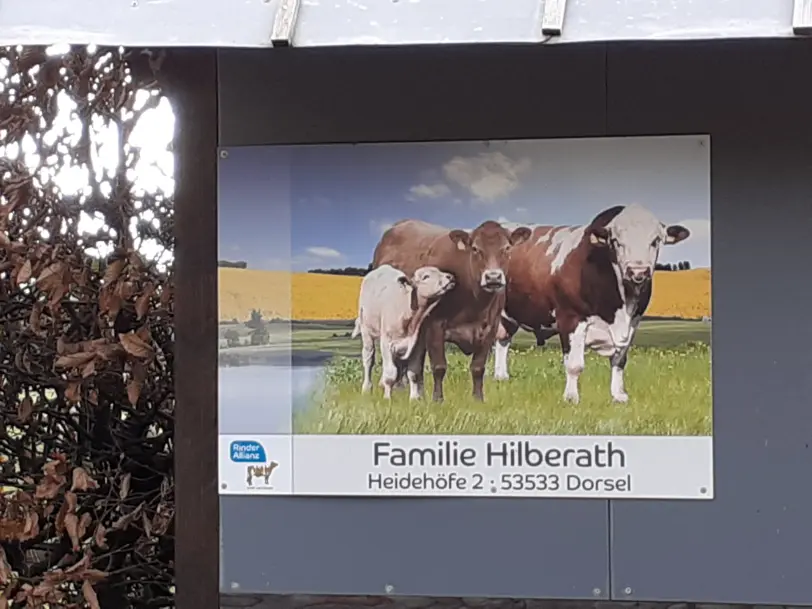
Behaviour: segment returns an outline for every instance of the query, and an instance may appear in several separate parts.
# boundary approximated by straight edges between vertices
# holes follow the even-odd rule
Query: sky
[[[471,229],[486,219],[531,224],[567,225],[588,223],[597,213],[611,206],[635,203],[645,206],[667,224],[679,223],[691,229],[692,236],[681,244],[661,248],[660,262],[689,261],[693,267],[710,267],[710,187],[709,142],[699,136],[546,140],[256,147],[229,148],[219,163],[219,203],[220,259],[247,261],[249,268],[302,271],[314,268],[366,267],[384,230],[394,221],[413,217],[452,228]]]

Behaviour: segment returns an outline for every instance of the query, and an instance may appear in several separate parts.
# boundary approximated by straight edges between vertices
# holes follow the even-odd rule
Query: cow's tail
[[[351,338],[355,339],[360,335],[361,331],[362,318],[361,320],[362,312],[359,307],[359,312],[355,322],[354,328],[351,334]]]

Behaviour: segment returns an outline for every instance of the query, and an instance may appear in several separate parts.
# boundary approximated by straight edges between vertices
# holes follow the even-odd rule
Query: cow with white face
[[[566,375],[564,398],[576,404],[579,400],[578,379],[584,367],[585,349],[590,348],[611,360],[610,393],[615,402],[628,401],[624,380],[624,371],[634,335],[651,299],[653,274],[662,246],[679,243],[689,237],[690,231],[681,225],[665,225],[648,210],[637,205],[611,207],[601,212],[586,226],[535,226],[530,239],[513,249],[509,269],[510,283],[495,349],[495,377],[500,380],[509,378],[507,357],[511,338],[519,328],[534,332],[539,341],[553,333],[560,335]]]

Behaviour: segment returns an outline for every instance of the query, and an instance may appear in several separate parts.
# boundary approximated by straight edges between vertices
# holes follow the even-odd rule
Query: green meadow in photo
[[[294,434],[370,434],[601,435],[712,436],[712,408],[710,323],[698,321],[645,320],[639,328],[626,370],[626,385],[631,399],[625,404],[613,403],[608,393],[610,370],[607,359],[587,351],[585,370],[581,376],[581,399],[578,405],[563,401],[564,374],[560,344],[556,337],[538,348],[531,333],[517,333],[510,352],[510,380],[497,382],[492,378],[493,355],[489,360],[485,383],[485,402],[477,402],[470,397],[469,361],[452,345],[448,345],[448,370],[444,403],[431,402],[431,374],[427,366],[425,398],[410,402],[407,388],[396,389],[389,403],[377,384],[370,395],[361,395],[362,369],[358,356],[359,342],[349,338],[339,328],[312,330],[300,326],[294,333],[294,349],[324,350],[336,354],[326,366],[324,389],[313,395],[313,406],[294,415]]]

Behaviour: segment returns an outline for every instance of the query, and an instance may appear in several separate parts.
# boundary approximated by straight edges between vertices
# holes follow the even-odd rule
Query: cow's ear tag
[[[606,239],[598,236],[594,233],[590,233],[590,242],[595,245],[604,245],[607,243]]]
[[[466,249],[466,245],[465,244],[462,240],[460,240],[456,241],[457,250],[463,251]]]

